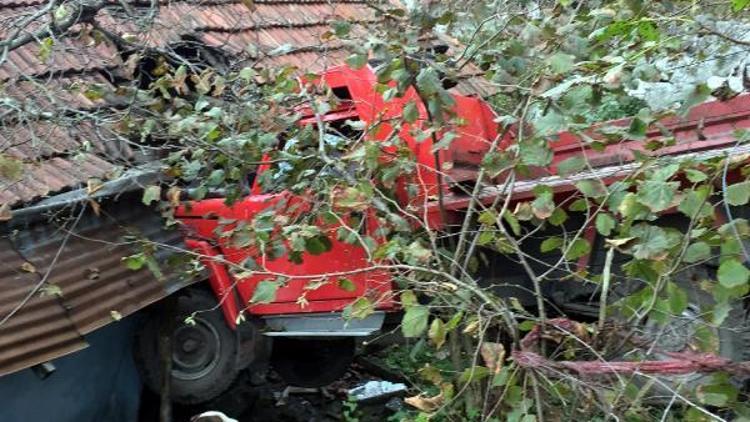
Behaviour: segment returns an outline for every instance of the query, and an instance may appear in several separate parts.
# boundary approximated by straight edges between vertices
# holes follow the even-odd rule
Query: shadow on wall
[[[120,422],[132,422],[137,420],[141,383],[132,356],[133,337],[140,318],[138,313],[94,332],[86,337],[90,347],[53,361],[56,370],[45,379],[41,379],[30,368],[0,378],[0,395],[2,402],[0,409],[0,421],[26,421],[93,422],[97,421]]]

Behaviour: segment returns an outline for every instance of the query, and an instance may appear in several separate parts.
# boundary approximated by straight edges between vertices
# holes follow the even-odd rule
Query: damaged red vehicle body
[[[295,354],[282,352],[276,368],[293,383],[300,385],[317,385],[332,381],[346,369],[354,349],[353,339],[373,334],[381,328],[385,313],[398,310],[391,275],[385,270],[373,269],[363,248],[336,240],[334,226],[328,251],[316,255],[304,254],[301,265],[284,256],[263,262],[264,274],[236,274],[231,267],[240,266],[247,258],[260,259],[256,249],[235,247],[221,233],[272,208],[277,215],[293,215],[304,212],[309,205],[304,198],[286,193],[263,194],[256,178],[250,194],[228,207],[222,198],[195,201],[177,211],[176,216],[186,227],[186,245],[200,256],[209,274],[208,284],[219,305],[225,328],[215,328],[215,321],[204,321],[207,328],[193,336],[203,337],[198,343],[207,343],[223,337],[210,331],[250,329],[249,340],[241,340],[231,369],[219,370],[222,364],[193,350],[185,351],[178,337],[175,358],[188,375],[172,378],[177,383],[189,384],[202,377],[213,379],[213,388],[189,386],[176,399],[188,402],[204,401],[230,384],[221,377],[236,376],[236,371],[262,359],[268,338],[296,349]],[[669,118],[661,122],[661,129],[648,132],[645,139],[627,140],[596,150],[573,133],[559,133],[552,142],[553,161],[543,174],[535,174],[515,183],[511,201],[518,202],[533,198],[532,188],[541,182],[551,187],[557,200],[576,194],[575,181],[596,177],[608,184],[627,176],[633,169],[634,151],[644,151],[647,141],[662,138],[664,130],[670,131],[675,140],[673,145],[659,150],[659,155],[673,155],[696,159],[747,152],[747,146],[736,146],[735,129],[750,129],[750,96],[742,95],[728,101],[707,103],[694,108],[686,118]],[[439,150],[436,161],[432,139],[417,142],[410,134],[411,125],[403,125],[398,135],[409,147],[420,165],[412,181],[417,180],[417,195],[400,195],[401,206],[422,209],[430,230],[441,230],[460,222],[472,197],[453,187],[477,180],[480,164],[501,131],[495,115],[488,104],[478,98],[453,94],[455,113],[464,123],[452,129],[457,135],[448,148]],[[427,113],[413,90],[398,98],[386,102],[374,88],[378,80],[370,67],[355,70],[343,66],[330,69],[319,77],[329,88],[344,93],[343,106],[321,117],[328,122],[356,119],[368,124],[381,121],[378,131],[370,136],[374,141],[386,139],[394,129],[387,121],[401,117],[405,105],[412,100],[418,104],[419,118],[415,124],[427,120]],[[365,321],[345,321],[340,313],[361,296],[367,296],[378,311]],[[251,303],[258,284],[269,279],[269,273],[286,276],[286,280],[269,303]],[[568,178],[557,175],[557,164],[575,155],[585,156],[592,167]],[[497,179],[479,192],[479,200],[489,205],[502,192]],[[335,274],[345,274],[355,288],[344,289],[335,282]],[[512,130],[495,144],[503,150],[513,143],[514,134]],[[596,259],[594,251],[578,261],[580,269],[592,265]],[[594,246],[596,233],[592,226],[586,229],[587,240]],[[553,286],[546,293],[553,299],[566,294]],[[334,279],[312,289],[306,288],[313,280]],[[301,124],[315,124],[315,119],[308,117]],[[623,120],[609,124],[627,126],[629,121]],[[237,324],[244,318],[252,323]],[[259,173],[268,169],[261,165]]]

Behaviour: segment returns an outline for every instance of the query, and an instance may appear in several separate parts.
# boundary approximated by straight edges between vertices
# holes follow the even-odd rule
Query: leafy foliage
[[[733,315],[750,288],[745,260],[748,221],[734,216],[718,219],[715,207],[744,207],[750,199],[748,173],[740,161],[717,155],[700,161],[660,154],[679,141],[660,119],[684,114],[711,96],[725,100],[742,90],[737,80],[747,71],[737,60],[703,66],[748,42],[723,31],[725,21],[747,26],[744,2],[655,2],[602,0],[589,2],[560,1],[516,2],[494,1],[377,3],[375,13],[384,19],[372,24],[365,39],[355,39],[348,23],[335,21],[329,34],[350,50],[346,63],[353,68],[372,66],[377,78],[375,89],[384,102],[408,98],[399,112],[368,124],[356,121],[326,124],[319,118],[342,104],[341,98],[298,69],[237,69],[224,73],[173,65],[147,89],[128,93],[144,107],[121,127],[124,137],[169,145],[164,164],[173,186],[146,188],[143,203],[157,203],[169,218],[183,191],[194,200],[219,192],[230,205],[248,193],[248,181],[261,164],[269,168],[256,176],[261,190],[285,198],[248,221],[222,221],[219,231],[239,248],[256,248],[260,259],[232,269],[271,277],[257,285],[251,304],[271,302],[287,278],[262,267],[264,262],[285,256],[295,264],[330,250],[334,239],[364,249],[370,264],[388,268],[400,288],[402,336],[415,341],[412,350],[433,360],[404,367],[423,390],[414,419],[535,421],[565,418],[643,420],[669,412],[647,400],[651,391],[626,378],[581,382],[576,373],[539,364],[530,369],[504,355],[503,350],[520,351],[523,336],[544,329],[542,356],[550,360],[653,359],[665,342],[639,343],[653,326],[672,332],[687,313],[693,317],[687,337],[693,350],[721,353],[717,332]],[[451,149],[463,124],[456,114],[451,88],[468,69],[482,69],[492,90],[500,133],[513,135],[513,142],[498,149],[499,138],[480,160],[477,179],[454,188],[470,205],[456,214],[457,230],[436,230],[417,204],[442,200],[443,191],[420,196],[424,164],[419,158]],[[724,375],[714,375],[709,383],[680,386],[672,397],[686,418],[718,417],[710,406],[741,414],[744,398]],[[599,319],[574,333],[548,327],[549,316],[582,296],[587,301],[568,308],[594,310]],[[511,192],[518,183],[552,173],[576,188],[561,195],[547,178],[539,180],[523,201],[499,194],[494,204],[476,196],[491,183],[498,192]],[[590,171],[599,165],[589,158],[599,153],[622,154],[632,171],[614,181]],[[366,291],[344,311],[348,318],[364,318],[376,310],[379,298]],[[331,282],[348,293],[358,288],[348,275],[336,274],[307,282],[310,290]],[[558,161],[554,147],[562,130],[581,149]],[[493,287],[519,284],[529,300]],[[420,156],[401,134],[409,134],[417,145],[430,145]],[[315,124],[298,125],[302,113],[315,116]],[[439,162],[440,174],[450,171],[453,162]],[[141,259],[130,257],[126,265],[141,268]],[[682,77],[685,67],[699,69],[689,78]],[[631,116],[621,123],[599,121]],[[738,132],[737,146],[746,139]]]

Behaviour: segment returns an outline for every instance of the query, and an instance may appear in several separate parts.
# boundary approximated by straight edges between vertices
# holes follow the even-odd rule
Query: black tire
[[[690,336],[692,332],[689,327],[690,319],[694,319],[699,324],[712,330],[718,341],[717,348],[709,351],[735,361],[744,361],[750,359],[750,332],[748,328],[748,321],[745,307],[741,300],[735,301],[726,317],[719,327],[711,327],[705,321],[705,316],[706,309],[711,308],[716,304],[712,295],[700,288],[701,282],[715,278],[715,270],[707,265],[693,267],[676,275],[676,284],[687,294],[688,308],[679,319],[684,324],[677,329],[684,328],[682,332],[678,331],[674,336],[678,341],[672,344],[668,341],[660,349],[668,351],[678,351],[683,348],[681,342],[688,342],[688,346],[694,346],[689,339],[679,339],[680,336]]]
[[[665,352],[676,352],[690,350],[698,350],[699,341],[695,334],[698,327],[709,329],[716,340],[715,347],[707,351],[736,362],[750,360],[750,331],[748,323],[748,317],[744,303],[740,300],[735,301],[721,325],[713,326],[707,323],[706,310],[713,307],[715,303],[714,296],[700,288],[702,282],[715,278],[715,269],[707,265],[693,267],[675,275],[675,282],[687,295],[688,307],[679,317],[675,317],[664,327],[656,328],[657,325],[644,321],[642,337],[648,343],[655,342],[658,350]],[[672,391],[680,386],[694,387],[708,381],[709,377],[702,374],[691,374],[680,376],[661,376],[657,377],[661,382],[653,386],[651,391],[656,400],[672,397]],[[666,359],[670,357],[656,351],[648,359]],[[734,379],[740,384],[746,379]]]
[[[171,387],[171,397],[174,402],[185,404],[197,404],[213,399],[225,391],[236,378],[242,366],[238,364],[238,335],[228,327],[212,292],[200,289],[188,289],[177,296],[174,315],[173,352]],[[161,318],[154,316],[146,322],[136,337],[134,355],[145,385],[153,391],[158,393],[160,389],[159,351],[158,344]],[[185,320],[196,312],[193,324],[186,324]]]
[[[325,386],[341,378],[348,370],[353,360],[355,354],[356,344],[354,338],[318,339],[275,338],[273,343],[272,366],[285,382],[291,385],[302,387],[320,387]]]

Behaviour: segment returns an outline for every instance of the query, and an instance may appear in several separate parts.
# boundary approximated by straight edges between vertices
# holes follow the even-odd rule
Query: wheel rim
[[[668,352],[694,351],[698,350],[697,337],[697,332],[700,327],[707,327],[712,330],[715,336],[718,334],[713,327],[708,326],[705,321],[701,319],[701,312],[698,306],[691,303],[687,307],[679,316],[673,316],[666,324],[661,325],[649,320],[645,325],[644,330],[645,338],[654,342],[655,346],[659,351]],[[716,353],[720,350],[712,350]]]
[[[221,344],[219,334],[211,324],[201,318],[194,318],[194,324],[180,324],[174,332],[173,341],[173,368],[172,373],[174,377],[183,380],[191,380],[198,379],[209,373],[215,368],[219,361]]]

